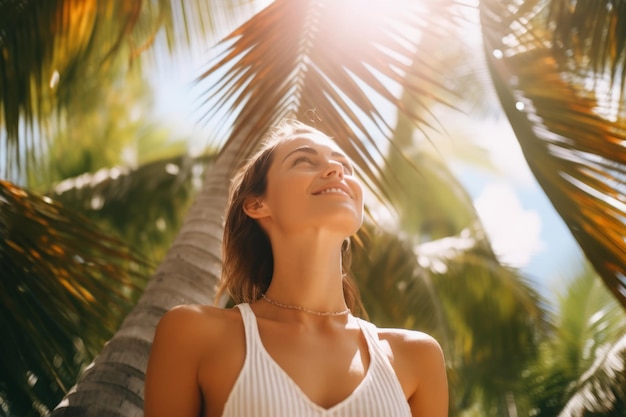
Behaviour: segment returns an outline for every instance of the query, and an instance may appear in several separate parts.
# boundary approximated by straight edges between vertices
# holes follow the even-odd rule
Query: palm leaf
[[[610,297],[610,293],[595,280],[595,276],[590,270],[573,281],[561,301],[560,318],[556,328],[559,339],[556,343],[557,351],[552,354],[562,358],[557,364],[562,363],[567,366],[560,373],[567,375],[571,378],[566,385],[561,386],[562,409],[559,416],[574,416],[589,413],[598,416],[604,415],[611,416],[616,411],[622,409],[626,395],[626,366],[624,360],[626,356],[626,347],[623,336],[626,331],[626,315]]]
[[[418,275],[418,266],[410,240],[366,222],[362,228],[353,246],[352,272],[353,272],[369,318],[379,326],[412,328],[442,336],[446,335],[437,306],[437,299],[430,284]]]
[[[626,103],[622,100],[626,34],[624,27],[626,20],[623,1],[614,2],[580,1],[575,3],[555,1],[551,10],[541,1],[528,1],[521,3],[518,9],[504,7],[499,1],[482,1],[481,6],[482,26],[490,67],[498,94],[531,170],[597,272],[620,303],[626,308],[626,203],[625,199],[626,154],[624,145],[626,141]],[[616,31],[605,31],[606,25]],[[602,6],[607,11],[598,14]]]
[[[0,102],[3,110],[2,121],[17,156],[19,148],[28,148],[18,141],[20,120],[22,116],[29,127],[34,126],[37,117],[43,117],[49,113],[53,99],[60,93],[60,98],[67,97],[69,87],[79,79],[93,77],[109,53],[120,44],[126,31],[134,25],[138,17],[141,2],[126,3],[112,2],[50,0],[45,2],[29,1],[9,1],[0,3],[0,34],[0,45],[4,52],[0,57]],[[112,36],[106,37],[98,31],[105,23]],[[106,21],[111,14],[117,16],[115,21]],[[25,140],[34,138],[26,136]]]
[[[115,331],[121,320],[133,305],[140,287],[144,262],[136,254],[124,249],[124,245],[95,228],[83,217],[48,198],[30,193],[2,180],[0,187],[0,267],[2,271],[0,298],[0,326],[4,336],[1,350],[0,395],[14,411],[23,410],[31,412],[38,406],[53,407],[72,384],[80,369],[98,353],[104,343]]]
[[[622,336],[618,341],[611,345],[603,346],[597,350],[594,364],[576,383],[574,394],[566,404],[559,416],[581,416],[587,413],[591,413],[595,416],[615,416],[617,412],[626,410],[626,336]]]
[[[184,214],[199,187],[204,169],[204,165],[212,161],[213,155],[195,157],[185,154],[151,162],[134,169],[123,167],[116,167],[100,170],[93,174],[86,174],[65,180],[55,186],[54,190],[48,195],[66,206],[81,212],[126,242],[129,247],[137,248],[153,262],[158,262],[164,255],[180,225]]]
[[[237,0],[223,1],[220,8],[207,6],[204,2],[158,0],[153,2],[116,0],[103,2],[94,0],[51,0],[43,2],[32,0],[10,0],[0,2],[0,116],[0,124],[6,136],[7,173],[30,161],[22,158],[27,149],[42,149],[35,131],[56,126],[57,121],[49,117],[61,115],[69,102],[78,94],[89,97],[89,88],[99,89],[119,66],[118,62],[121,55],[128,62],[133,61],[153,43],[160,30],[164,27],[166,47],[170,50],[182,44],[188,46],[232,28],[242,13],[249,13],[251,0]]]
[[[575,7],[566,0],[552,0],[549,4],[548,24],[553,24],[555,28],[553,41],[561,45],[557,53],[569,55],[558,57],[568,64],[570,72],[581,81],[591,81],[595,83],[594,87],[600,86],[608,81],[610,85],[619,95],[614,97],[618,103],[624,103],[626,54],[626,4],[623,0],[613,1],[601,1],[585,0],[576,2]]]
[[[534,414],[540,417],[560,415],[577,416],[587,412],[600,416],[604,415],[608,416],[618,410],[623,403],[626,371],[624,367],[624,344],[623,335],[626,330],[626,315],[617,302],[596,277],[590,269],[578,276],[571,282],[566,291],[559,299],[558,309],[553,313],[552,329],[539,344],[540,354],[535,364],[530,367],[525,379]]]
[[[383,112],[381,103],[399,107],[416,123],[427,126],[435,121],[423,117],[423,106],[417,111],[402,106],[400,96],[404,90],[413,97],[416,103],[421,103],[420,94],[445,104],[451,95],[445,91],[443,80],[430,68],[437,66],[437,58],[426,52],[417,35],[408,36],[433,26],[452,27],[450,13],[430,10],[433,22],[424,22],[422,13],[429,13],[414,2],[402,0],[369,3],[365,8],[359,2],[347,0],[301,1],[277,0],[225,38],[218,48],[219,53],[208,70],[199,77],[200,82],[210,83],[205,94],[205,117],[217,125],[222,133],[217,137],[240,137],[243,132],[251,131],[240,148],[242,156],[254,148],[268,128],[284,117],[293,117],[312,124],[335,137],[338,143],[362,169],[365,177],[374,185],[383,184],[390,179],[379,175],[378,161],[384,157],[382,150],[392,130],[388,114]],[[420,65],[413,65],[414,58],[420,60]],[[412,83],[407,83],[407,74],[411,75]]]
[[[440,301],[445,316],[444,321],[452,333],[448,356],[453,362],[454,374],[451,378],[451,384],[459,384],[455,392],[456,405],[460,410],[469,407],[482,391],[484,404],[499,406],[502,397],[511,392],[521,392],[520,382],[522,373],[536,353],[536,340],[546,329],[546,312],[542,306],[542,299],[528,280],[513,269],[505,267],[498,262],[484,237],[468,229],[458,235],[418,245],[416,252],[422,273],[431,284]]]

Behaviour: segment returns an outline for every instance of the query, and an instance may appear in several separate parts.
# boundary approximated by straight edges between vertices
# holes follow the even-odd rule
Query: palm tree
[[[536,342],[546,329],[543,301],[527,279],[514,269],[501,264],[494,253],[469,196],[441,158],[408,118],[399,113],[394,131],[394,151],[390,151],[384,168],[397,179],[385,189],[397,214],[391,238],[380,232],[370,231],[365,251],[354,261],[360,288],[365,289],[366,306],[376,306],[377,321],[384,325],[411,327],[428,331],[441,341],[450,365],[451,411],[460,415],[480,408],[479,414],[483,416],[498,416],[524,413],[525,386],[521,384],[523,372],[536,354]],[[416,106],[411,97],[403,96],[403,108]],[[412,248],[413,256],[406,256],[406,251],[397,246]],[[405,269],[400,273],[390,273],[395,268]]]
[[[188,155],[151,162],[169,152],[181,153],[179,141],[159,146],[160,154],[155,153],[154,148],[162,134],[142,119],[135,119],[128,103],[138,96],[145,100],[142,90],[147,83],[130,78],[122,92],[113,86],[84,101],[82,96],[69,101],[71,118],[48,147],[43,169],[28,172],[29,191],[3,181],[0,187],[0,209],[1,225],[0,256],[2,312],[0,316],[1,327],[9,342],[3,344],[2,369],[0,373],[0,400],[12,415],[38,415],[56,405],[74,383],[81,369],[92,361],[135,303],[155,262],[163,250],[159,242],[169,242],[168,235],[176,226],[193,190],[191,179],[199,161]],[[132,161],[143,165],[137,169],[127,166],[110,166],[119,162],[120,150],[138,148],[141,156]],[[116,221],[101,221],[107,214],[120,209],[124,209]],[[107,140],[108,150],[94,149],[94,142]],[[66,176],[87,171],[74,179]],[[98,224],[89,221],[84,214],[90,215]],[[47,192],[43,196],[29,189]],[[146,256],[139,257],[137,249]],[[141,153],[141,147],[150,149]]]
[[[120,241],[86,222],[81,214],[43,196],[26,192],[10,183],[0,181],[0,210],[2,217],[0,229],[3,239],[0,249],[0,268],[2,272],[0,291],[2,302],[0,326],[3,336],[0,388],[3,408],[7,407],[16,415],[31,415],[33,409],[52,408],[57,400],[75,381],[83,363],[97,354],[103,343],[113,335],[123,317],[136,301],[145,269],[145,259],[128,250],[119,248]]]
[[[540,354],[524,379],[529,397],[532,414],[536,416],[578,416],[582,415],[607,416],[623,415],[626,403],[626,372],[624,372],[626,357],[626,314],[614,300],[589,268],[574,280],[559,298],[559,303],[553,317],[552,329],[539,344]],[[600,397],[603,401],[592,401]]]
[[[530,169],[607,287],[626,309],[625,261],[626,257],[626,230],[624,198],[626,166],[624,147],[626,136],[625,64],[626,6],[625,1],[578,1],[573,4],[564,0],[532,0],[520,2],[481,1],[479,6],[485,51],[493,81],[504,110],[518,139]]]
[[[133,312],[56,414],[71,414],[92,403],[96,396],[104,411],[113,415],[128,415],[141,408],[142,375],[154,325],[165,310],[181,302],[210,302],[212,285],[219,274],[219,243],[227,180],[240,159],[249,153],[269,126],[286,115],[315,121],[321,129],[332,133],[361,168],[364,179],[378,196],[393,177],[377,168],[378,155],[384,155],[379,138],[391,138],[392,125],[371,99],[374,94],[405,111],[405,115],[422,127],[433,121],[423,118],[424,112],[402,107],[396,85],[419,101],[424,95],[447,104],[450,93],[441,74],[423,69],[437,67],[437,57],[428,51],[416,33],[440,30],[448,34],[456,2],[430,2],[423,5],[398,0],[371,4],[371,9],[347,0],[298,2],[278,0],[243,24],[217,46],[221,52],[202,78],[219,77],[207,93],[207,100],[215,106],[207,110],[208,117],[222,118],[221,131],[230,133],[177,238]],[[595,73],[604,74],[606,68],[619,68],[623,53],[603,54],[620,46],[625,33],[602,42],[569,43],[564,29],[555,43],[543,26],[573,16],[557,2],[518,2],[526,7],[498,9],[500,2],[484,1],[480,3],[483,32],[497,92],[538,179],[615,296],[623,303],[624,214],[619,202],[623,171],[623,101],[617,101],[614,123],[596,112],[597,104],[575,94]],[[102,2],[74,2],[56,1],[42,8],[36,19],[59,15],[59,25],[41,25],[20,11],[35,7],[35,2],[8,2],[15,27],[3,20],[0,33],[16,34],[19,28],[40,35],[38,27],[49,28],[67,47],[62,57],[42,56],[22,66],[7,65],[7,60],[0,61],[4,81],[32,77],[42,85],[51,80],[54,87],[69,85],[93,51],[106,50],[94,57],[104,63],[132,27],[141,27],[140,3],[111,2],[111,10],[100,9]],[[16,90],[31,83],[0,83],[8,139],[19,137],[19,116],[44,120],[49,111],[44,99],[38,107],[29,104],[30,91]],[[609,2],[614,8],[606,8],[606,17],[617,29],[623,26],[622,2]],[[95,29],[106,25],[112,10],[124,17],[113,24],[114,37],[94,37]],[[60,62],[68,71],[41,73],[42,66]],[[598,56],[594,66],[579,64],[570,57]],[[577,2],[574,11],[593,10],[592,2]],[[44,36],[32,42],[46,48],[55,36]],[[122,405],[108,410],[109,398],[123,398]],[[592,13],[583,13],[579,21],[594,22]],[[569,13],[547,14],[549,5]],[[62,103],[67,94],[56,94],[51,98]],[[596,33],[581,26],[576,34]],[[419,65],[411,66],[418,50]],[[19,56],[5,46],[9,57]],[[14,68],[37,68],[30,71],[15,71]],[[578,121],[576,129],[564,128]],[[63,32],[58,28],[82,28]]]

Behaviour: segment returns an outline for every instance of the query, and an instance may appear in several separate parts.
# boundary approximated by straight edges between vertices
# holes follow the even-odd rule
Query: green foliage
[[[624,64],[626,57],[626,3],[622,1],[562,1],[531,0],[512,5],[496,1],[480,1],[482,29],[490,72],[501,103],[533,174],[583,250],[586,256],[614,296],[626,309],[626,210],[624,203],[626,168],[626,103],[624,99],[626,70]]]
[[[56,127],[53,131],[48,144],[38,159],[38,169],[32,169],[28,171],[27,183],[29,187],[45,193],[58,182],[87,173],[94,173],[100,169],[122,164],[133,166],[139,163],[137,150],[139,142],[144,138],[154,139],[157,133],[156,127],[148,124],[145,116],[146,110],[151,108],[151,93],[146,82],[139,71],[128,72],[121,64],[114,73],[112,69],[107,76],[101,76],[98,82],[90,86],[82,86],[76,89]],[[99,83],[105,83],[111,87],[103,89]],[[182,152],[180,144],[178,152]]]
[[[0,46],[3,52],[0,56],[0,100],[3,112],[2,125],[6,132],[12,164],[7,167],[9,172],[22,166],[25,161],[20,150],[42,148],[34,135],[25,135],[17,129],[23,121],[29,129],[46,122],[46,118],[58,110],[59,103],[67,103],[75,94],[86,93],[86,98],[111,65],[109,58],[111,52],[117,49],[132,27],[136,24],[141,6],[140,2],[125,2],[69,1],[55,0],[43,2],[27,1],[4,1],[0,6]],[[118,20],[107,19],[109,15],[125,16]],[[17,142],[20,136],[28,144]],[[70,90],[69,86],[80,86]]]
[[[151,106],[149,90],[138,65],[130,67],[122,53],[106,57],[106,64],[82,69],[84,77],[79,83],[66,79],[60,91],[73,92],[64,97],[42,95],[40,100],[53,100],[58,119],[49,119],[32,139],[38,141],[20,150],[32,162],[25,176],[19,169],[10,171],[40,195],[6,182],[0,184],[0,235],[0,263],[3,311],[0,317],[0,325],[8,340],[3,345],[0,375],[0,407],[11,415],[27,416],[44,414],[59,402],[75,382],[82,369],[98,354],[136,302],[149,274],[171,240],[191,193],[192,163],[180,167],[181,175],[171,175],[163,168],[168,164],[182,163],[190,158],[171,158],[172,154],[186,154],[186,149],[179,137],[173,140],[168,132],[146,120],[145,113]],[[135,165],[158,160],[169,155],[170,159],[140,172],[147,192],[121,172],[135,170],[118,164]],[[70,191],[68,185],[87,189],[97,183],[104,195]],[[126,205],[113,210],[123,224],[115,224],[108,210],[122,199]],[[94,65],[103,56],[81,55],[82,65]],[[149,185],[169,187],[174,196],[156,192]],[[147,210],[140,205],[155,196],[163,196],[161,201],[150,201]],[[44,110],[38,110],[39,121],[45,120]],[[117,188],[106,181],[119,178]],[[63,43],[58,41],[56,53],[61,54]],[[136,194],[124,196],[124,191]]]
[[[50,196],[66,205],[82,212],[110,233],[118,237],[128,246],[140,251],[155,265],[162,259],[180,227],[183,217],[197,191],[206,166],[211,162],[212,155],[193,158],[187,154],[144,164],[135,169],[116,167],[101,170],[94,174],[87,174],[61,182]]]
[[[27,192],[3,180],[0,184],[0,304],[0,331],[3,336],[0,366],[0,396],[15,414],[25,416],[38,414],[35,410],[41,407],[52,409],[72,385],[81,369],[89,363],[116,329],[136,300],[145,272],[145,261],[135,253],[120,249],[121,243],[90,224],[77,212],[69,210],[48,198]]]
[[[500,264],[480,234],[469,229],[456,236],[422,244],[417,251],[422,268],[433,284],[433,292],[438,296],[444,316],[443,320],[452,334],[448,352],[452,370],[451,380],[456,406],[459,411],[470,408],[478,402],[484,410],[494,409],[486,415],[502,415],[506,406],[505,398],[510,395],[525,395],[521,385],[521,375],[536,354],[536,341],[545,329],[545,316],[540,297],[527,280],[516,271]]]
[[[431,285],[420,272],[411,242],[370,223],[365,223],[353,245],[352,271],[358,285],[369,318],[378,325],[384,327],[400,327],[416,329],[437,335],[440,340],[444,340],[446,326],[442,325],[437,295],[433,293]]]
[[[532,415],[542,417],[553,416],[565,409],[569,415],[615,416],[624,406],[626,398],[626,345],[624,337],[626,333],[626,314],[590,269],[578,276],[560,297],[558,308],[553,316],[551,330],[539,344],[539,355],[536,362],[528,370],[525,380],[532,408]]]
[[[168,50],[210,38],[250,13],[250,0],[232,0],[223,3],[219,10],[202,2],[160,0],[147,2],[120,0],[101,1],[93,0],[48,0],[44,2],[33,0],[9,0],[0,2],[0,142],[6,151],[6,163],[0,171],[1,176],[23,174],[29,164],[34,171],[52,136],[65,129],[57,126],[71,120],[77,105],[97,105],[102,91],[123,86],[124,81],[118,77],[120,67],[140,69],[142,61],[137,59],[141,54],[150,56],[150,48],[159,36],[165,37]],[[152,56],[151,65],[156,65],[159,57]],[[76,137],[80,132],[71,133]]]

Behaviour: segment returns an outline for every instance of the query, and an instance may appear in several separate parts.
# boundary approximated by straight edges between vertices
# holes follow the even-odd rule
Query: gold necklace
[[[269,298],[263,293],[261,296],[266,301],[271,304],[281,308],[288,309],[296,310],[320,316],[337,316],[346,315],[351,312],[349,308],[341,311],[329,312],[324,312],[307,309],[307,308],[295,305],[289,305],[280,303]]]

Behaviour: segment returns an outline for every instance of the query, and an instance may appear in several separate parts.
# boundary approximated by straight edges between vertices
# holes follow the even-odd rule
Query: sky
[[[474,205],[489,236],[495,251],[503,262],[519,268],[540,286],[542,290],[553,292],[582,269],[584,262],[583,254],[575,240],[530,171],[517,141],[505,117],[495,120],[474,120],[466,129],[472,129],[473,145],[485,150],[496,170],[486,170],[472,165],[460,160],[452,160],[450,167],[472,198]]]

